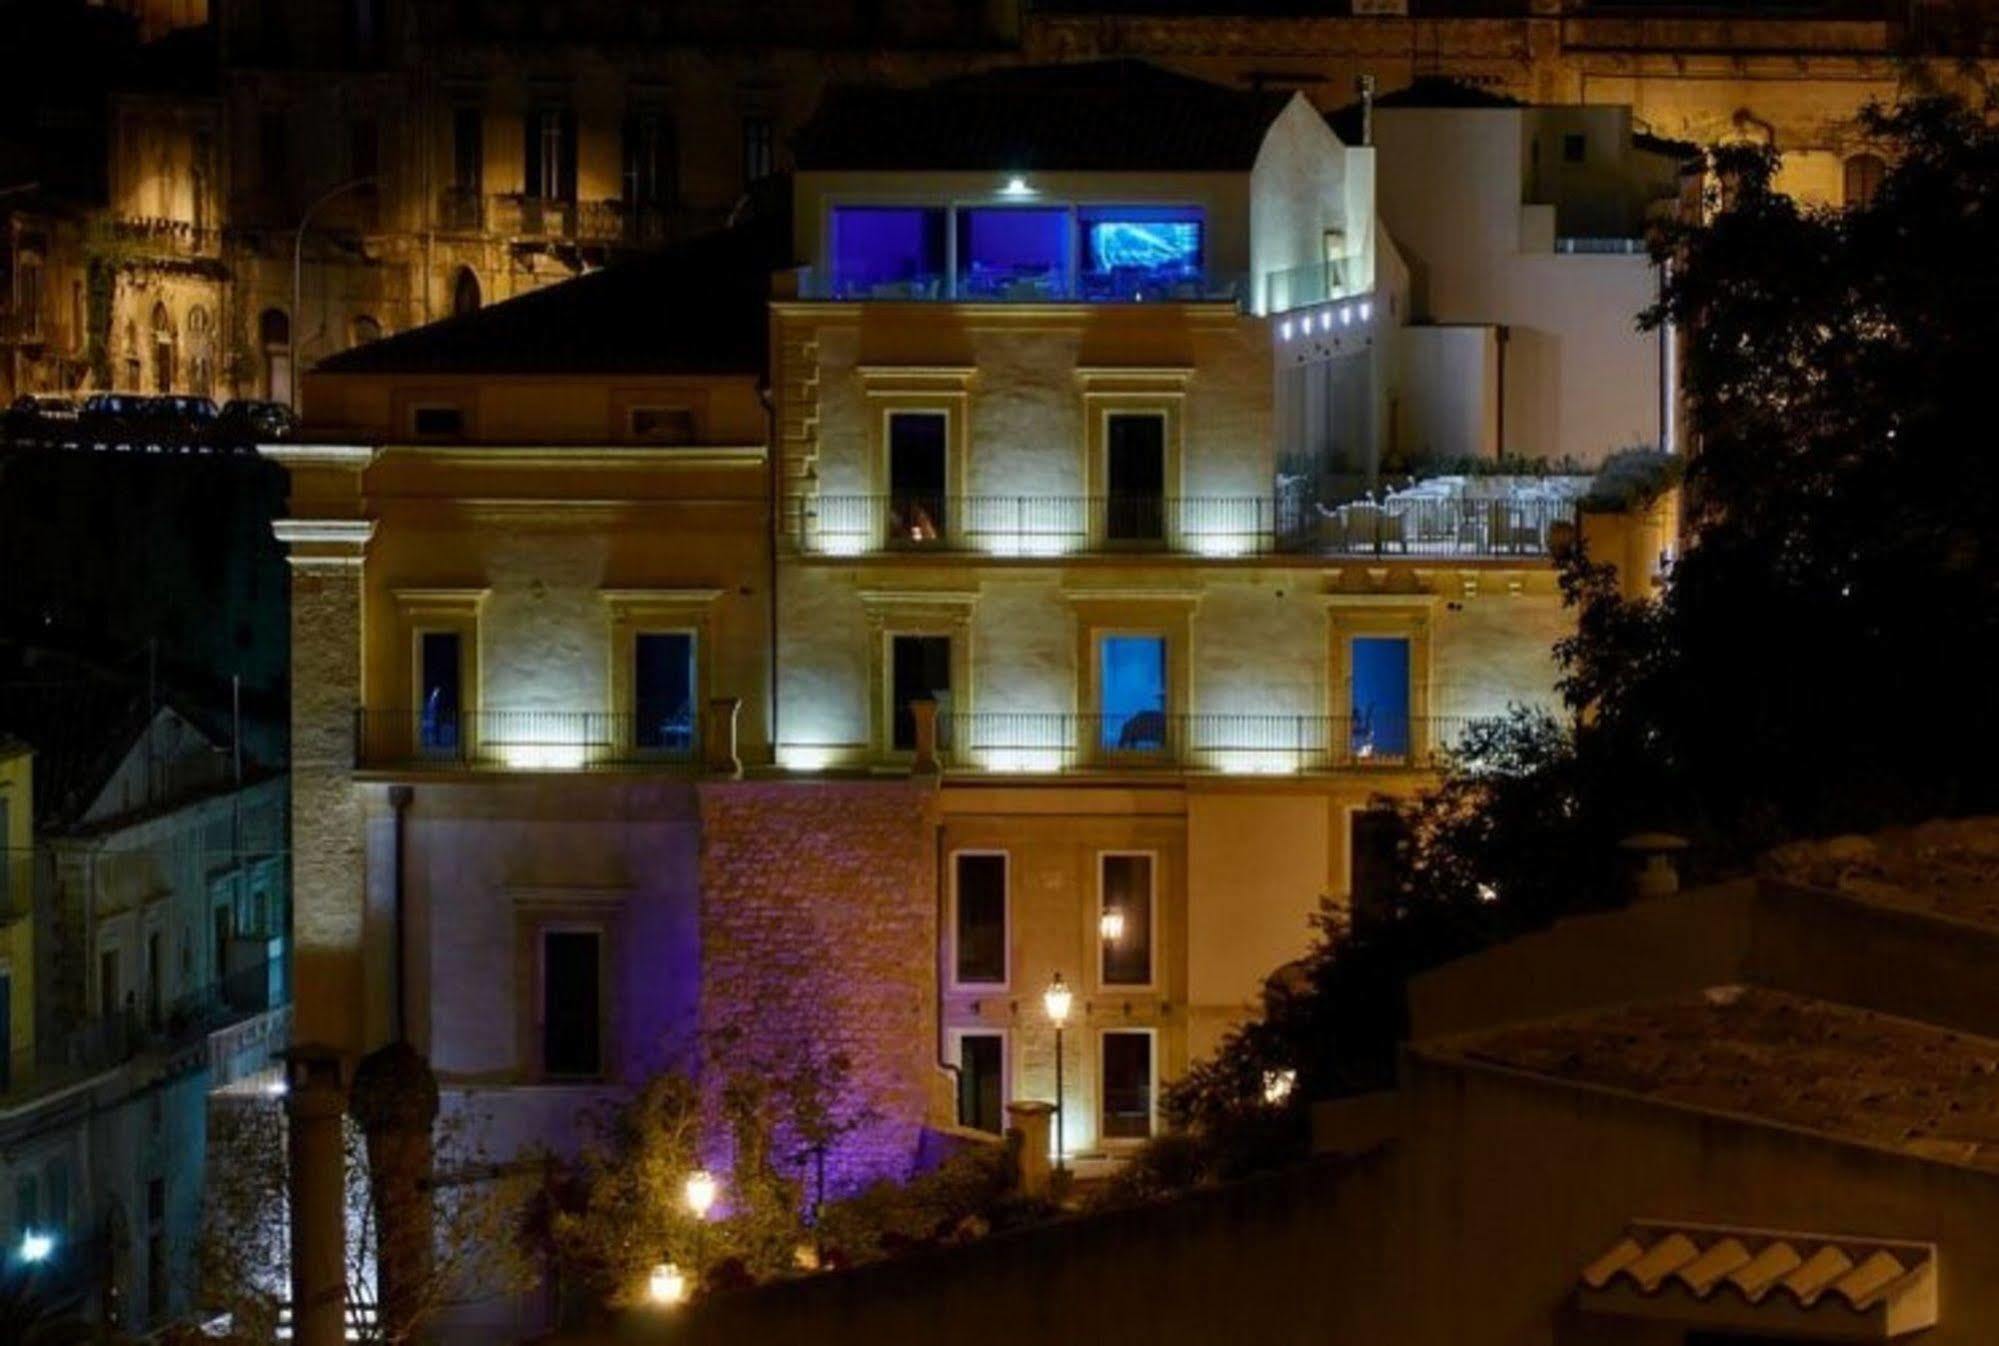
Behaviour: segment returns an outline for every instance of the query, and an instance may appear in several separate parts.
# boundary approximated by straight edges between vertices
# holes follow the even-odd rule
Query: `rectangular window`
[[[1165,537],[1165,417],[1156,413],[1111,413],[1106,420],[1106,504],[1105,535],[1110,541],[1157,542]]]
[[[894,207],[835,207],[831,214],[832,292],[830,298],[933,299],[943,296],[946,273],[946,211],[940,208]]]
[[[935,702],[940,717],[948,713],[951,702],[951,642],[948,636],[926,635],[893,635],[891,639],[890,661],[891,671],[892,748],[899,751],[909,751],[915,748],[915,726],[910,702],[927,699]]]
[[[891,543],[926,544],[943,540],[946,525],[947,491],[948,416],[941,412],[894,412],[888,416],[889,532]]]
[[[624,170],[624,201],[631,206],[672,204],[677,194],[677,150],[671,124],[662,108],[648,106],[635,109],[626,117],[623,140]]]
[[[1100,1133],[1105,1141],[1129,1141],[1149,1139],[1153,1131],[1154,1059],[1154,1037],[1150,1031],[1106,1031],[1102,1036],[1101,1120]]]
[[[958,1099],[958,1122],[962,1126],[995,1134],[1004,1134],[1004,1038],[1000,1032],[966,1032],[957,1035]]]
[[[954,983],[961,986],[1002,986],[1008,981],[1008,856],[997,853],[958,853],[954,858]]]
[[[39,1228],[36,1181],[32,1173],[18,1178],[16,1182],[15,1205],[15,1221],[17,1232],[24,1234]]]
[[[422,749],[440,752],[456,751],[460,746],[464,664],[461,633],[454,631],[428,631],[420,633],[418,655],[419,742]]]
[[[1410,641],[1405,637],[1355,637],[1350,644],[1351,692],[1351,750],[1356,758],[1401,761],[1408,757],[1411,745]]]
[[[123,1006],[118,953],[116,948],[101,950],[99,964],[99,1012],[101,1017],[107,1020],[116,1018]]]
[[[1204,215],[1199,207],[1085,207],[1080,210],[1082,288],[1089,298],[1136,300],[1171,298],[1186,293],[1197,298],[1203,269]]]
[[[1374,921],[1385,917],[1391,911],[1400,865],[1400,849],[1407,830],[1400,813],[1391,808],[1369,808],[1352,811],[1349,826],[1349,908],[1355,921]]]
[[[1099,910],[1100,980],[1106,986],[1150,986],[1153,982],[1153,937],[1155,901],[1153,856],[1146,854],[1107,854],[1100,856]]]
[[[769,176],[774,168],[774,127],[770,117],[759,112],[744,115],[742,123],[743,176],[745,186],[756,183]]]
[[[668,753],[687,753],[693,748],[695,735],[695,636],[689,632],[641,632],[634,637],[634,746],[640,749]]]
[[[525,118],[523,195],[531,200],[568,201],[575,198],[575,123],[572,111],[558,106],[544,106],[530,111]]]
[[[479,195],[483,189],[484,135],[483,110],[476,106],[459,106],[453,110],[452,133],[453,175],[452,184],[455,190],[470,195]]]
[[[588,1078],[602,1073],[600,934],[595,931],[547,930],[542,936],[542,1062],[544,1075],[556,1078]]]
[[[454,438],[461,436],[464,428],[464,415],[459,407],[417,407],[413,412],[412,428],[414,434],[421,437]]]
[[[1168,748],[1167,694],[1167,650],[1164,636],[1102,636],[1098,646],[1100,746],[1109,751],[1159,753]]]
[[[632,439],[648,442],[675,445],[693,444],[697,439],[693,413],[686,408],[666,407],[633,407],[629,413],[629,426]]]
[[[1069,295],[1069,216],[1066,209],[1026,207],[1004,208],[976,207],[957,211],[957,295],[962,298],[1031,299],[1059,299]]]

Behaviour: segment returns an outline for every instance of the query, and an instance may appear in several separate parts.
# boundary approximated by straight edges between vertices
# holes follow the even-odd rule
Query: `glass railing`
[[[1327,260],[1269,272],[1263,278],[1265,311],[1274,314],[1350,296],[1354,293],[1349,281],[1348,263],[1343,260]]]
[[[1211,271],[1160,272],[1136,267],[1071,276],[1051,272],[923,273],[894,278],[844,276],[824,269],[805,267],[798,270],[799,299],[859,302],[1067,303],[1242,303],[1248,298],[1247,279],[1242,273]]]

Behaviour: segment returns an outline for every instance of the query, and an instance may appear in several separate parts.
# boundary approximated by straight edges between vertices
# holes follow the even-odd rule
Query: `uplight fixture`
[[[1106,943],[1116,943],[1123,937],[1125,926],[1125,919],[1122,911],[1115,908],[1107,908],[1101,913],[1099,923],[1099,934]]]
[[[673,1262],[667,1261],[656,1264],[650,1271],[647,1289],[649,1301],[660,1307],[675,1307],[686,1300],[688,1287],[685,1273]]]
[[[707,1169],[698,1169],[687,1177],[684,1187],[684,1198],[689,1209],[698,1220],[705,1220],[717,1197],[719,1190],[718,1180]]]

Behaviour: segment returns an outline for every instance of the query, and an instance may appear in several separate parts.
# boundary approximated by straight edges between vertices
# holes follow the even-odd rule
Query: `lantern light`
[[[662,1307],[676,1306],[685,1300],[688,1288],[686,1276],[676,1264],[669,1261],[656,1264],[651,1270],[648,1281],[648,1296],[651,1302]]]
[[[1125,926],[1124,912],[1116,908],[1107,908],[1101,913],[1099,923],[1099,934],[1106,943],[1115,943],[1123,937]]]
[[[698,1220],[705,1220],[717,1197],[719,1189],[718,1180],[707,1169],[698,1169],[686,1177],[684,1195],[687,1206]]]
[[[1056,973],[1043,995],[1044,1008],[1050,1021],[1058,1028],[1065,1023],[1070,1013],[1073,1002],[1073,993],[1064,982],[1061,975]]]

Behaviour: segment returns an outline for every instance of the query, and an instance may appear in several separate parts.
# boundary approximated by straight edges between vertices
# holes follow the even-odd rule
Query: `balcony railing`
[[[1482,557],[1550,555],[1576,523],[1576,504],[1568,499],[1413,498],[1327,507],[1269,497],[1055,496],[901,494],[821,495],[804,499],[795,519],[794,544],[803,553],[831,555],[934,552],[1030,557],[1145,552],[1221,557],[1267,555]]]
[[[1325,260],[1266,273],[1263,279],[1265,312],[1276,314],[1345,297],[1353,293],[1349,283],[1349,270],[1345,260]]]
[[[845,276],[821,268],[801,267],[796,275],[799,299],[874,302],[1047,303],[1129,304],[1134,303],[1241,303],[1248,298],[1247,277],[1239,272],[1199,271],[1164,276],[1148,269],[1134,268],[1067,276],[1056,274],[952,274],[948,271],[920,273],[892,280]]]
[[[355,766],[361,769],[428,772],[551,770],[587,771],[687,765],[698,760],[697,722],[690,713],[640,719],[635,714],[552,710],[483,710],[451,713],[369,708],[355,712]]]
[[[1156,768],[1238,774],[1288,774],[1353,769],[1431,768],[1439,764],[1473,722],[1467,717],[1354,716],[1252,714],[1094,714],[1015,712],[977,712],[939,715],[939,740],[950,768],[980,771],[1042,773]]]

